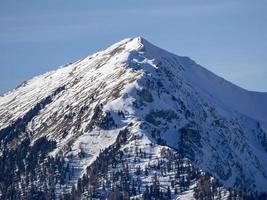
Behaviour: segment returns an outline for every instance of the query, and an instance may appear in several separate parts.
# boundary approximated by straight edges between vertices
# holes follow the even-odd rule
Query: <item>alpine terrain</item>
[[[107,49],[24,82],[15,89],[0,97],[0,199],[132,199],[148,200],[159,199],[267,199],[267,93],[247,91],[217,76],[199,65],[189,58],[175,55],[157,47],[140,37],[120,41]]]

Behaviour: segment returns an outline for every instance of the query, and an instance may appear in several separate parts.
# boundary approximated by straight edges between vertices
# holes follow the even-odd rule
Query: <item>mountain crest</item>
[[[157,47],[140,37],[122,40],[103,51],[94,54],[67,66],[44,74],[27,81],[17,88],[0,98],[0,156],[4,155],[5,160],[0,157],[0,167],[11,162],[15,167],[10,179],[0,178],[0,182],[8,187],[0,191],[0,197],[10,195],[9,191],[14,189],[12,183],[16,184],[19,191],[13,193],[26,196],[36,189],[37,194],[44,194],[48,190],[59,200],[62,194],[73,196],[78,195],[80,199],[92,197],[103,198],[123,194],[134,198],[159,199],[195,198],[205,194],[210,196],[205,199],[221,197],[226,198],[234,194],[226,188],[231,187],[237,196],[241,197],[267,191],[267,144],[266,139],[267,121],[267,94],[250,92],[236,86],[215,75],[186,57],[177,56]],[[37,182],[32,175],[41,177]],[[29,177],[28,184],[25,177]],[[202,187],[203,183],[208,186]]]

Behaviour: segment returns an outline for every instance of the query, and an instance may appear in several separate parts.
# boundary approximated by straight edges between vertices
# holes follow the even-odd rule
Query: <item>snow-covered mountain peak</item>
[[[267,123],[267,93],[262,93],[247,91],[214,74],[198,64],[190,58],[182,56],[178,56],[164,50],[154,45],[141,37],[134,38],[123,40],[116,45],[116,48],[124,46],[125,50],[121,52],[123,53],[127,52],[125,59],[128,64],[127,66],[135,69],[142,70],[155,75],[155,70],[168,71],[184,82],[185,82],[191,85],[200,93],[214,102],[223,106],[227,109],[229,108],[237,111],[247,116],[255,118],[266,125]],[[243,102],[239,102],[241,98]]]
[[[196,179],[183,176],[180,171],[175,177],[179,177],[179,181],[175,183],[174,174],[177,166],[176,157],[180,162],[182,155],[185,159],[187,168],[193,164],[200,169],[209,173],[227,187],[233,187],[248,191],[267,191],[267,142],[266,138],[267,106],[267,93],[250,92],[238,87],[207,70],[189,58],[175,55],[155,46],[141,37],[125,39],[99,52],[66,66],[33,78],[25,82],[15,89],[0,98],[0,137],[1,141],[0,150],[20,148],[22,141],[27,140],[32,146],[43,137],[56,141],[56,147],[49,152],[50,156],[63,157],[70,166],[76,169],[65,181],[66,191],[84,174],[89,173],[90,169],[102,160],[108,160],[106,168],[101,173],[116,173],[112,168],[118,164],[125,170],[124,163],[129,163],[129,172],[135,183],[136,175],[135,168],[146,171],[142,180],[138,175],[138,183],[150,183],[156,173],[166,189],[170,185],[165,176],[174,181],[174,187],[180,187],[180,183],[188,179],[193,181],[186,186],[191,189],[195,187]],[[140,194],[146,188],[140,186]],[[157,169],[162,164],[165,170]],[[104,182],[109,182],[102,177]]]

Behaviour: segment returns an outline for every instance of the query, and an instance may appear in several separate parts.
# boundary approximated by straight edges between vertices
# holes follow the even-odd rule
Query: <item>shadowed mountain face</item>
[[[267,191],[267,94],[247,91],[215,75],[188,58],[174,55],[151,44],[143,38],[140,37],[121,41],[105,50],[58,69],[33,78],[0,98],[0,138],[1,142],[0,173],[0,196],[4,198],[26,199],[31,198],[58,199],[63,198],[68,199],[105,198],[114,199],[135,197],[142,199],[206,199],[215,198],[219,199],[232,198],[264,198]],[[7,177],[3,174],[8,171],[13,172]]]

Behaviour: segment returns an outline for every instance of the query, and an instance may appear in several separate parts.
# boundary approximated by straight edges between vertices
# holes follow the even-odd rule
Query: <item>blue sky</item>
[[[9,1],[0,0],[0,94],[13,88],[21,82],[34,76],[56,68],[61,65],[78,59],[105,48],[122,39],[129,37],[141,36],[160,47],[179,55],[186,55],[208,69],[230,81],[246,89],[267,92],[267,0],[225,0],[221,1],[207,0],[146,0],[142,1],[124,0],[114,0],[110,1],[98,0],[85,1],[81,0],[70,1],[62,0],[53,0],[39,1],[33,0],[21,1],[7,0]]]

